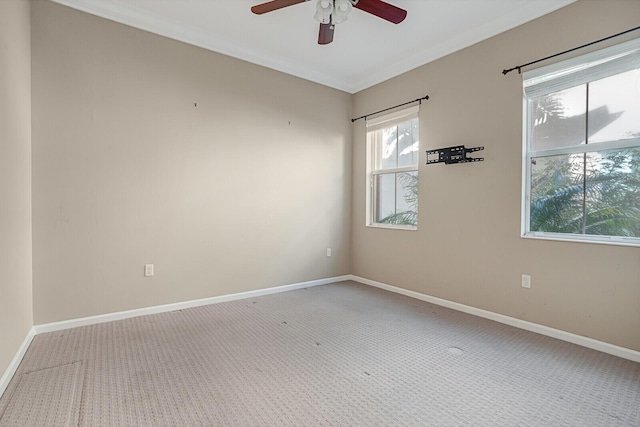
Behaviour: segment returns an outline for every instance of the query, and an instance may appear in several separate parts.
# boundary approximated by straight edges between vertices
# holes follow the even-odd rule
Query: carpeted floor
[[[20,367],[0,401],[0,426],[456,426],[640,426],[640,364],[353,282],[328,285],[38,335],[34,339]]]

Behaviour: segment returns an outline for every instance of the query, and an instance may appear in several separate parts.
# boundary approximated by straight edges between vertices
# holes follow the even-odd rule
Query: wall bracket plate
[[[427,156],[427,160],[426,164],[440,163],[451,164],[484,161],[484,158],[475,158],[467,157],[468,153],[484,150],[484,146],[469,148],[465,148],[464,144],[459,146],[456,146],[426,151]]]

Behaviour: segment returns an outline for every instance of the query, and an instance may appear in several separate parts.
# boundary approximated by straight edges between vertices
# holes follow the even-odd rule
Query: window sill
[[[622,237],[587,235],[578,235],[570,234],[552,233],[531,232],[520,235],[521,237],[526,239],[559,241],[577,243],[599,244],[621,246],[640,247],[640,238]]]
[[[417,231],[417,226],[396,225],[390,224],[384,224],[376,223],[374,224],[365,224],[367,228],[368,226],[369,228],[390,229],[399,230],[412,231]]]

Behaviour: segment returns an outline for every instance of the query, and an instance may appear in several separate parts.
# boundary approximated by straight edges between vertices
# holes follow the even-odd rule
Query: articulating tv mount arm
[[[483,146],[471,148],[467,148],[463,145],[456,146],[426,151],[427,156],[427,160],[426,164],[441,163],[450,164],[483,161],[485,158],[475,158],[467,157],[468,153],[484,150]]]

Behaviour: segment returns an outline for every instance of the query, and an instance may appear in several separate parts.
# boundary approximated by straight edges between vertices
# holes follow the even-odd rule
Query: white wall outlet
[[[521,286],[524,288],[531,288],[531,276],[529,275],[524,275],[523,273],[522,278]]]
[[[154,264],[145,264],[144,269],[144,275],[145,277],[149,277],[154,276]]]
[[[332,250],[331,248],[327,248],[326,251],[326,255],[327,257],[331,257],[332,255]]]

